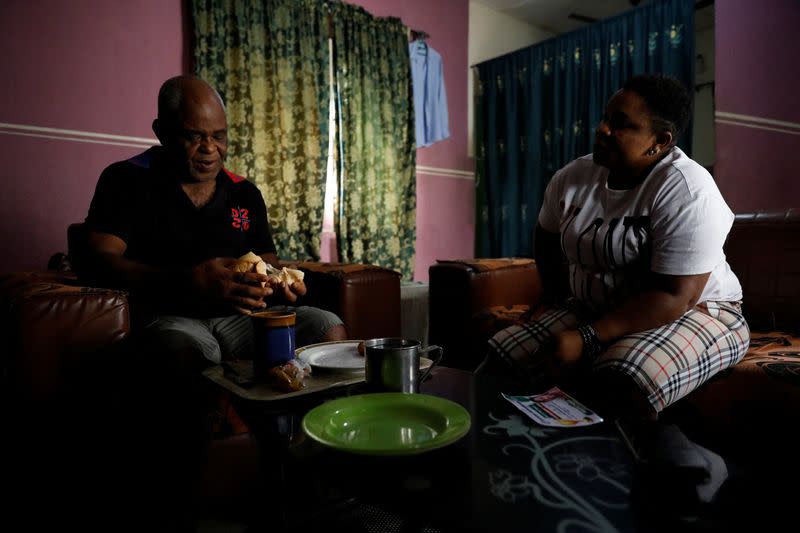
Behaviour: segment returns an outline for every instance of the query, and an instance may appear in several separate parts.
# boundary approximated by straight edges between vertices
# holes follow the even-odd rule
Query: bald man
[[[288,286],[269,285],[267,275],[256,273],[237,274],[231,267],[235,260],[251,250],[276,267],[279,260],[271,234],[264,199],[255,184],[223,168],[228,146],[226,111],[221,96],[208,83],[194,76],[178,76],[165,81],[158,94],[158,116],[151,127],[162,144],[130,159],[110,165],[101,175],[86,219],[91,260],[88,265],[94,281],[131,290],[134,331],[144,332],[147,338],[172,353],[184,354],[187,362],[197,353],[206,362],[219,363],[223,355],[238,358],[252,358],[253,334],[249,313],[266,307],[284,309],[307,291],[302,281]],[[336,315],[313,307],[291,307],[297,314],[297,345],[346,339],[345,327]]]

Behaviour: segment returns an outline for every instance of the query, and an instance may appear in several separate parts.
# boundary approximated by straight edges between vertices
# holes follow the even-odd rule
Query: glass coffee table
[[[500,396],[501,392],[520,394],[538,393],[484,376],[439,366],[422,386],[422,393],[445,398],[462,405],[470,414],[472,424],[467,434],[452,444],[424,453],[407,456],[371,456],[343,452],[322,445],[302,434],[301,421],[305,412],[330,398],[364,393],[359,383],[343,386],[332,396],[329,391],[315,402],[310,394],[288,415],[293,421],[285,425],[292,435],[283,450],[271,449],[273,465],[281,464],[279,478],[272,473],[267,483],[276,483],[275,498],[263,505],[265,514],[280,501],[285,531],[501,531],[635,531],[636,520],[631,499],[633,463],[630,453],[610,422],[577,428],[550,428],[537,425]]]

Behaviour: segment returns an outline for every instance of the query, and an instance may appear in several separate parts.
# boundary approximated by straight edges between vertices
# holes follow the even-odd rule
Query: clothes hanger
[[[412,36],[414,40],[418,40],[425,41],[429,36],[430,35],[425,32],[420,30],[412,30]]]
[[[411,35],[413,42],[418,43],[417,47],[421,49],[426,53],[427,53],[428,46],[425,40],[430,36],[426,32],[419,30],[411,30]]]

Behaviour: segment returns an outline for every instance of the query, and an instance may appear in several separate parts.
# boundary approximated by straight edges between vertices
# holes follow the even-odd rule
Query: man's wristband
[[[595,328],[591,324],[587,324],[578,328],[577,330],[580,334],[583,341],[583,348],[582,353],[592,361],[599,355],[602,350],[602,345],[598,334]]]

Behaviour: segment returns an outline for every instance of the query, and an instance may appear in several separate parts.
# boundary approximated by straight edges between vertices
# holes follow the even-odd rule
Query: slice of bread
[[[288,286],[296,282],[302,282],[304,278],[304,273],[300,270],[284,267],[279,269],[267,263],[259,256],[251,251],[242,256],[232,265],[233,271],[245,273],[250,272],[255,272],[268,275],[275,282],[284,283]],[[261,282],[263,287],[266,282]]]
[[[267,264],[263,261],[261,257],[251,251],[242,256],[233,264],[232,268],[234,271],[243,273],[254,272],[265,274],[267,273]],[[265,286],[266,282],[260,282],[261,286]]]
[[[295,282],[304,280],[304,272],[286,267],[279,269],[276,268],[271,265],[267,264],[266,269],[268,275],[275,278],[278,281],[283,282],[287,285],[290,285]]]

